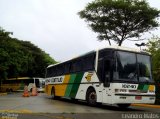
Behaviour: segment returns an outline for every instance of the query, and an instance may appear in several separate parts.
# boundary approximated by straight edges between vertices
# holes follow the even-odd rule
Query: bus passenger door
[[[110,59],[104,59],[103,64],[103,75],[102,73],[104,80],[104,87],[102,93],[103,91],[103,103],[111,103],[112,99],[112,97],[111,92],[112,94],[110,86],[110,82],[112,79],[112,73],[113,75],[112,71],[113,73],[112,68],[112,64],[111,66],[112,63]]]

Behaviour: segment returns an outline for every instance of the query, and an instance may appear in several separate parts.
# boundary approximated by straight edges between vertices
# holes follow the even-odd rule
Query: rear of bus
[[[38,92],[44,92],[45,84],[45,79],[43,78],[34,78],[33,77],[32,82],[31,81],[28,85],[28,89],[30,92],[35,84],[36,87]]]

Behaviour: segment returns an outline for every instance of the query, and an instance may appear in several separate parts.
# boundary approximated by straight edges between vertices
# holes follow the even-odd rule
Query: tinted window
[[[74,59],[71,64],[71,68],[70,72],[78,72],[83,71],[94,70],[95,60],[95,54],[89,54],[89,55],[81,57],[81,58]]]
[[[62,75],[64,72],[64,65],[62,64],[58,65],[56,67],[56,75]]]
[[[83,58],[83,70],[85,71],[90,70],[94,70],[95,60],[95,54],[92,54]]]
[[[138,54],[137,57],[138,62],[139,74],[138,72],[139,76],[139,81],[142,82],[147,82],[152,80],[151,70],[150,57],[151,56],[142,55]]]
[[[35,79],[35,83],[37,88],[40,88],[40,84],[39,79]]]
[[[53,74],[53,68],[55,67],[49,67],[51,68],[47,68],[47,73],[46,77],[51,77]]]
[[[68,74],[70,71],[70,62],[66,62],[65,64],[64,62],[64,74]]]
[[[62,63],[64,64],[59,64],[49,68],[47,68],[47,73],[46,77],[51,77],[55,76],[64,75],[70,73],[81,72],[90,70],[94,70],[95,60],[95,53],[91,53],[93,54],[90,54],[80,57],[76,59],[71,60],[67,62]]]
[[[104,82],[106,74],[109,73],[113,72],[112,71],[111,68],[111,64],[110,64],[114,56],[114,51],[112,50],[106,49],[101,50],[99,51],[98,62],[98,68],[97,72],[99,79],[103,82]],[[110,77],[111,78],[112,78],[111,74]]]
[[[79,59],[72,62],[72,70],[73,72],[77,72],[82,71],[82,61],[83,60]]]
[[[98,55],[99,59],[103,58],[107,57],[105,58],[109,58],[108,59],[113,57],[114,56],[114,52],[112,50],[104,49],[105,50],[100,50],[99,53],[99,57]]]
[[[25,85],[29,85],[29,83],[34,83],[34,79],[27,79],[25,80],[21,80],[21,83],[22,81]]]
[[[127,79],[133,80],[137,80],[137,76],[136,67],[137,67],[136,62],[136,54],[134,53],[132,53],[119,51],[117,53],[117,62],[118,66],[119,78],[122,79],[126,80]]]

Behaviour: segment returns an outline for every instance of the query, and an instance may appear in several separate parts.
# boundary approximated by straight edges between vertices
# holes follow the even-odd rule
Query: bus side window
[[[64,62],[64,74],[69,74],[70,72],[70,62],[66,62],[65,64]]]
[[[38,89],[40,86],[40,84],[39,79],[35,79],[35,84]]]

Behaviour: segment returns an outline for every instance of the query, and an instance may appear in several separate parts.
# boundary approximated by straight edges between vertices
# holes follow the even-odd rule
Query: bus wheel
[[[116,104],[121,108],[127,108],[132,104]]]
[[[75,103],[79,100],[78,99],[72,98],[71,97],[71,101]]]
[[[87,92],[87,96],[86,94],[87,98],[86,96],[87,103],[91,106],[95,106],[97,104],[96,100],[97,102],[97,97],[96,93],[94,89],[89,89]]]
[[[51,94],[52,99],[56,99],[55,93],[55,89],[56,88],[52,87]]]

